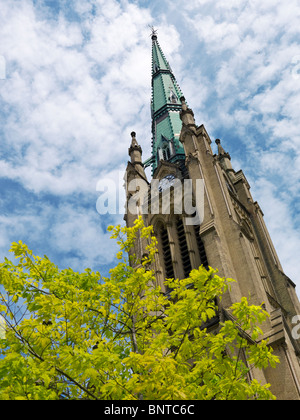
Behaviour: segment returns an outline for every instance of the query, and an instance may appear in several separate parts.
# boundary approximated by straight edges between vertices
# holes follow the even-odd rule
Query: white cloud
[[[89,38],[84,41],[81,22],[68,22],[62,14],[57,20],[45,18],[45,14],[37,15],[31,2],[25,0],[16,5],[12,0],[4,4],[5,21],[0,31],[5,55],[9,64],[9,73],[0,93],[4,108],[8,110],[3,128],[6,140],[12,143],[14,159],[8,159],[7,154],[1,161],[0,174],[17,180],[33,191],[63,194],[85,189],[102,165],[118,164],[126,159],[127,149],[123,136],[123,129],[150,97],[145,88],[150,72],[150,61],[146,33],[151,17],[136,6],[125,3],[123,9],[116,1],[94,3],[97,7],[96,16],[85,21],[84,29],[89,31]],[[137,39],[146,39],[142,44],[137,45]],[[77,9],[83,13],[83,8],[77,3]],[[115,148],[111,148],[112,135]]]
[[[138,127],[141,133],[148,132],[142,120],[135,122],[137,113],[145,116],[150,107],[150,64],[148,28],[151,18],[149,12],[126,2],[108,1],[75,2],[75,9],[83,19],[70,22],[63,9],[58,16],[50,15],[42,1],[35,7],[30,0],[9,0],[1,4],[0,54],[5,57],[7,64],[7,79],[0,85],[1,123],[0,177],[14,182],[12,187],[21,190],[16,201],[11,196],[9,184],[2,191],[1,203],[4,213],[0,216],[1,230],[0,250],[2,255],[6,255],[12,241],[22,240],[32,247],[33,251],[42,255],[46,253],[62,266],[70,265],[75,269],[82,269],[88,266],[98,269],[103,265],[112,264],[116,246],[110,241],[108,246],[107,223],[122,223],[122,216],[100,217],[96,211],[97,194],[96,183],[105,171],[105,176],[112,176],[119,168],[124,171],[130,139],[130,132]]]
[[[299,286],[298,276],[299,266],[296,258],[298,258],[298,251],[300,248],[300,233],[299,224],[296,224],[291,212],[290,205],[287,194],[283,190],[279,195],[273,183],[265,179],[261,179],[253,185],[258,200],[265,214],[266,223],[276,250],[282,263],[284,262],[283,268],[286,274]]]
[[[66,204],[57,209],[54,224],[50,227],[51,239],[51,245],[55,248],[57,252],[61,252],[66,257],[62,259],[62,264],[68,264],[69,256],[72,255],[72,268],[80,270],[84,267],[98,267],[98,271],[103,264],[111,264],[117,251],[116,245],[112,242],[109,247],[107,244],[111,234],[102,229],[99,218],[95,214],[95,209],[89,210],[72,205]],[[120,217],[116,216],[114,222],[120,222]]]
[[[1,234],[0,243],[0,255],[9,257],[8,250],[11,243],[21,240],[29,246],[35,254],[42,256],[45,254],[61,268],[70,266],[75,270],[81,271],[88,266],[101,271],[101,266],[112,264],[117,248],[115,243],[109,239],[110,235],[106,230],[107,221],[97,214],[96,209],[96,203],[97,193],[94,197],[90,197],[90,202],[79,196],[75,200],[59,199],[57,203],[45,200],[39,201],[34,197],[26,196],[27,202],[22,202],[20,196],[17,202],[13,202],[14,208],[11,214],[0,215]],[[110,216],[109,222],[113,224],[122,223],[121,215]]]

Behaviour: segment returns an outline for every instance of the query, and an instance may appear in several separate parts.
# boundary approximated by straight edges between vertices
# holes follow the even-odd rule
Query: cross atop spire
[[[152,34],[151,32],[151,37],[153,41],[156,40],[157,40],[157,34],[158,30],[155,29],[154,26],[150,26],[149,24],[150,29],[151,27]]]

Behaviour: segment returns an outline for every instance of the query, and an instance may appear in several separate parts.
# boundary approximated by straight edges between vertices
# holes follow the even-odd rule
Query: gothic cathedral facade
[[[129,151],[130,160],[125,175],[127,188],[127,210],[124,218],[128,226],[132,226],[135,219],[139,213],[143,215],[146,225],[153,225],[158,242],[158,250],[154,269],[156,278],[165,292],[164,278],[186,278],[191,270],[202,265],[217,268],[221,276],[237,280],[223,299],[218,318],[211,321],[211,328],[215,328],[220,319],[225,319],[229,315],[225,310],[244,296],[249,297],[251,304],[260,305],[264,302],[265,308],[270,315],[269,321],[264,325],[264,339],[268,339],[281,363],[276,369],[267,368],[263,371],[251,372],[252,377],[264,383],[271,383],[271,390],[279,400],[300,400],[300,345],[292,336],[292,318],[300,313],[300,304],[295,291],[295,285],[284,273],[264,221],[263,213],[258,203],[253,200],[250,190],[250,186],[242,170],[236,172],[232,167],[230,154],[224,150],[220,140],[216,140],[218,153],[214,154],[211,146],[212,142],[203,124],[196,126],[193,112],[187,105],[179,86],[158,42],[156,32],[152,33],[152,156],[143,163],[142,158],[142,150],[137,141],[136,134],[132,132],[132,139]],[[194,201],[190,207],[195,209],[195,213],[184,211],[176,211],[177,207],[174,198],[178,182],[183,185],[185,180],[190,180]],[[157,204],[159,208],[160,196],[165,189],[170,191],[171,203],[166,211],[156,211],[152,193],[153,187],[157,192]],[[142,184],[146,186],[144,203],[137,202],[137,212],[132,212],[128,207],[129,199],[140,189]],[[197,188],[201,188],[202,203],[201,216],[195,203]],[[152,166],[152,181],[148,181],[145,171],[146,166]],[[142,255],[144,247],[140,244],[134,252]],[[142,206],[147,206],[147,211],[142,211]],[[179,195],[181,202],[185,193],[183,189],[183,196]]]

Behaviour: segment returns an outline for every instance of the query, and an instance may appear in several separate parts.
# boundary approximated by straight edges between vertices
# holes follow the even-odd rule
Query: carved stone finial
[[[134,132],[131,132],[132,141],[131,144],[131,148],[134,147],[138,147],[138,143],[136,139],[136,132],[132,131]]]
[[[227,153],[226,153],[221,144],[221,143],[220,139],[216,139],[215,142],[217,144],[218,148],[218,152],[219,156],[221,156],[226,155],[228,158],[229,154]]]
[[[184,96],[183,95],[180,99],[182,106],[182,110],[185,110],[183,111],[187,110],[188,106],[187,108],[186,100]]]

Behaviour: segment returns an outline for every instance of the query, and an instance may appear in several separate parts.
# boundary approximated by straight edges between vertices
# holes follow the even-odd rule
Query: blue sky
[[[151,80],[151,43],[149,25],[154,25],[158,30],[159,41],[199,125],[204,124],[212,139],[220,138],[225,149],[230,152],[235,170],[243,169],[251,185],[254,198],[260,203],[272,238],[286,272],[298,286],[300,238],[299,196],[300,138],[300,5],[298,0],[217,0],[190,0],[186,2],[175,0],[130,1],[100,0],[0,0],[0,64],[5,60],[6,78],[0,81],[0,257],[7,255],[12,241],[23,240],[39,255],[46,254],[62,268],[69,266],[80,271],[88,267],[105,273],[112,264],[115,246],[106,232],[107,224],[122,222],[122,215],[103,217],[96,212],[97,182],[106,177],[116,178],[125,169],[131,130],[135,130],[145,159],[150,156],[151,132],[150,110]]]

